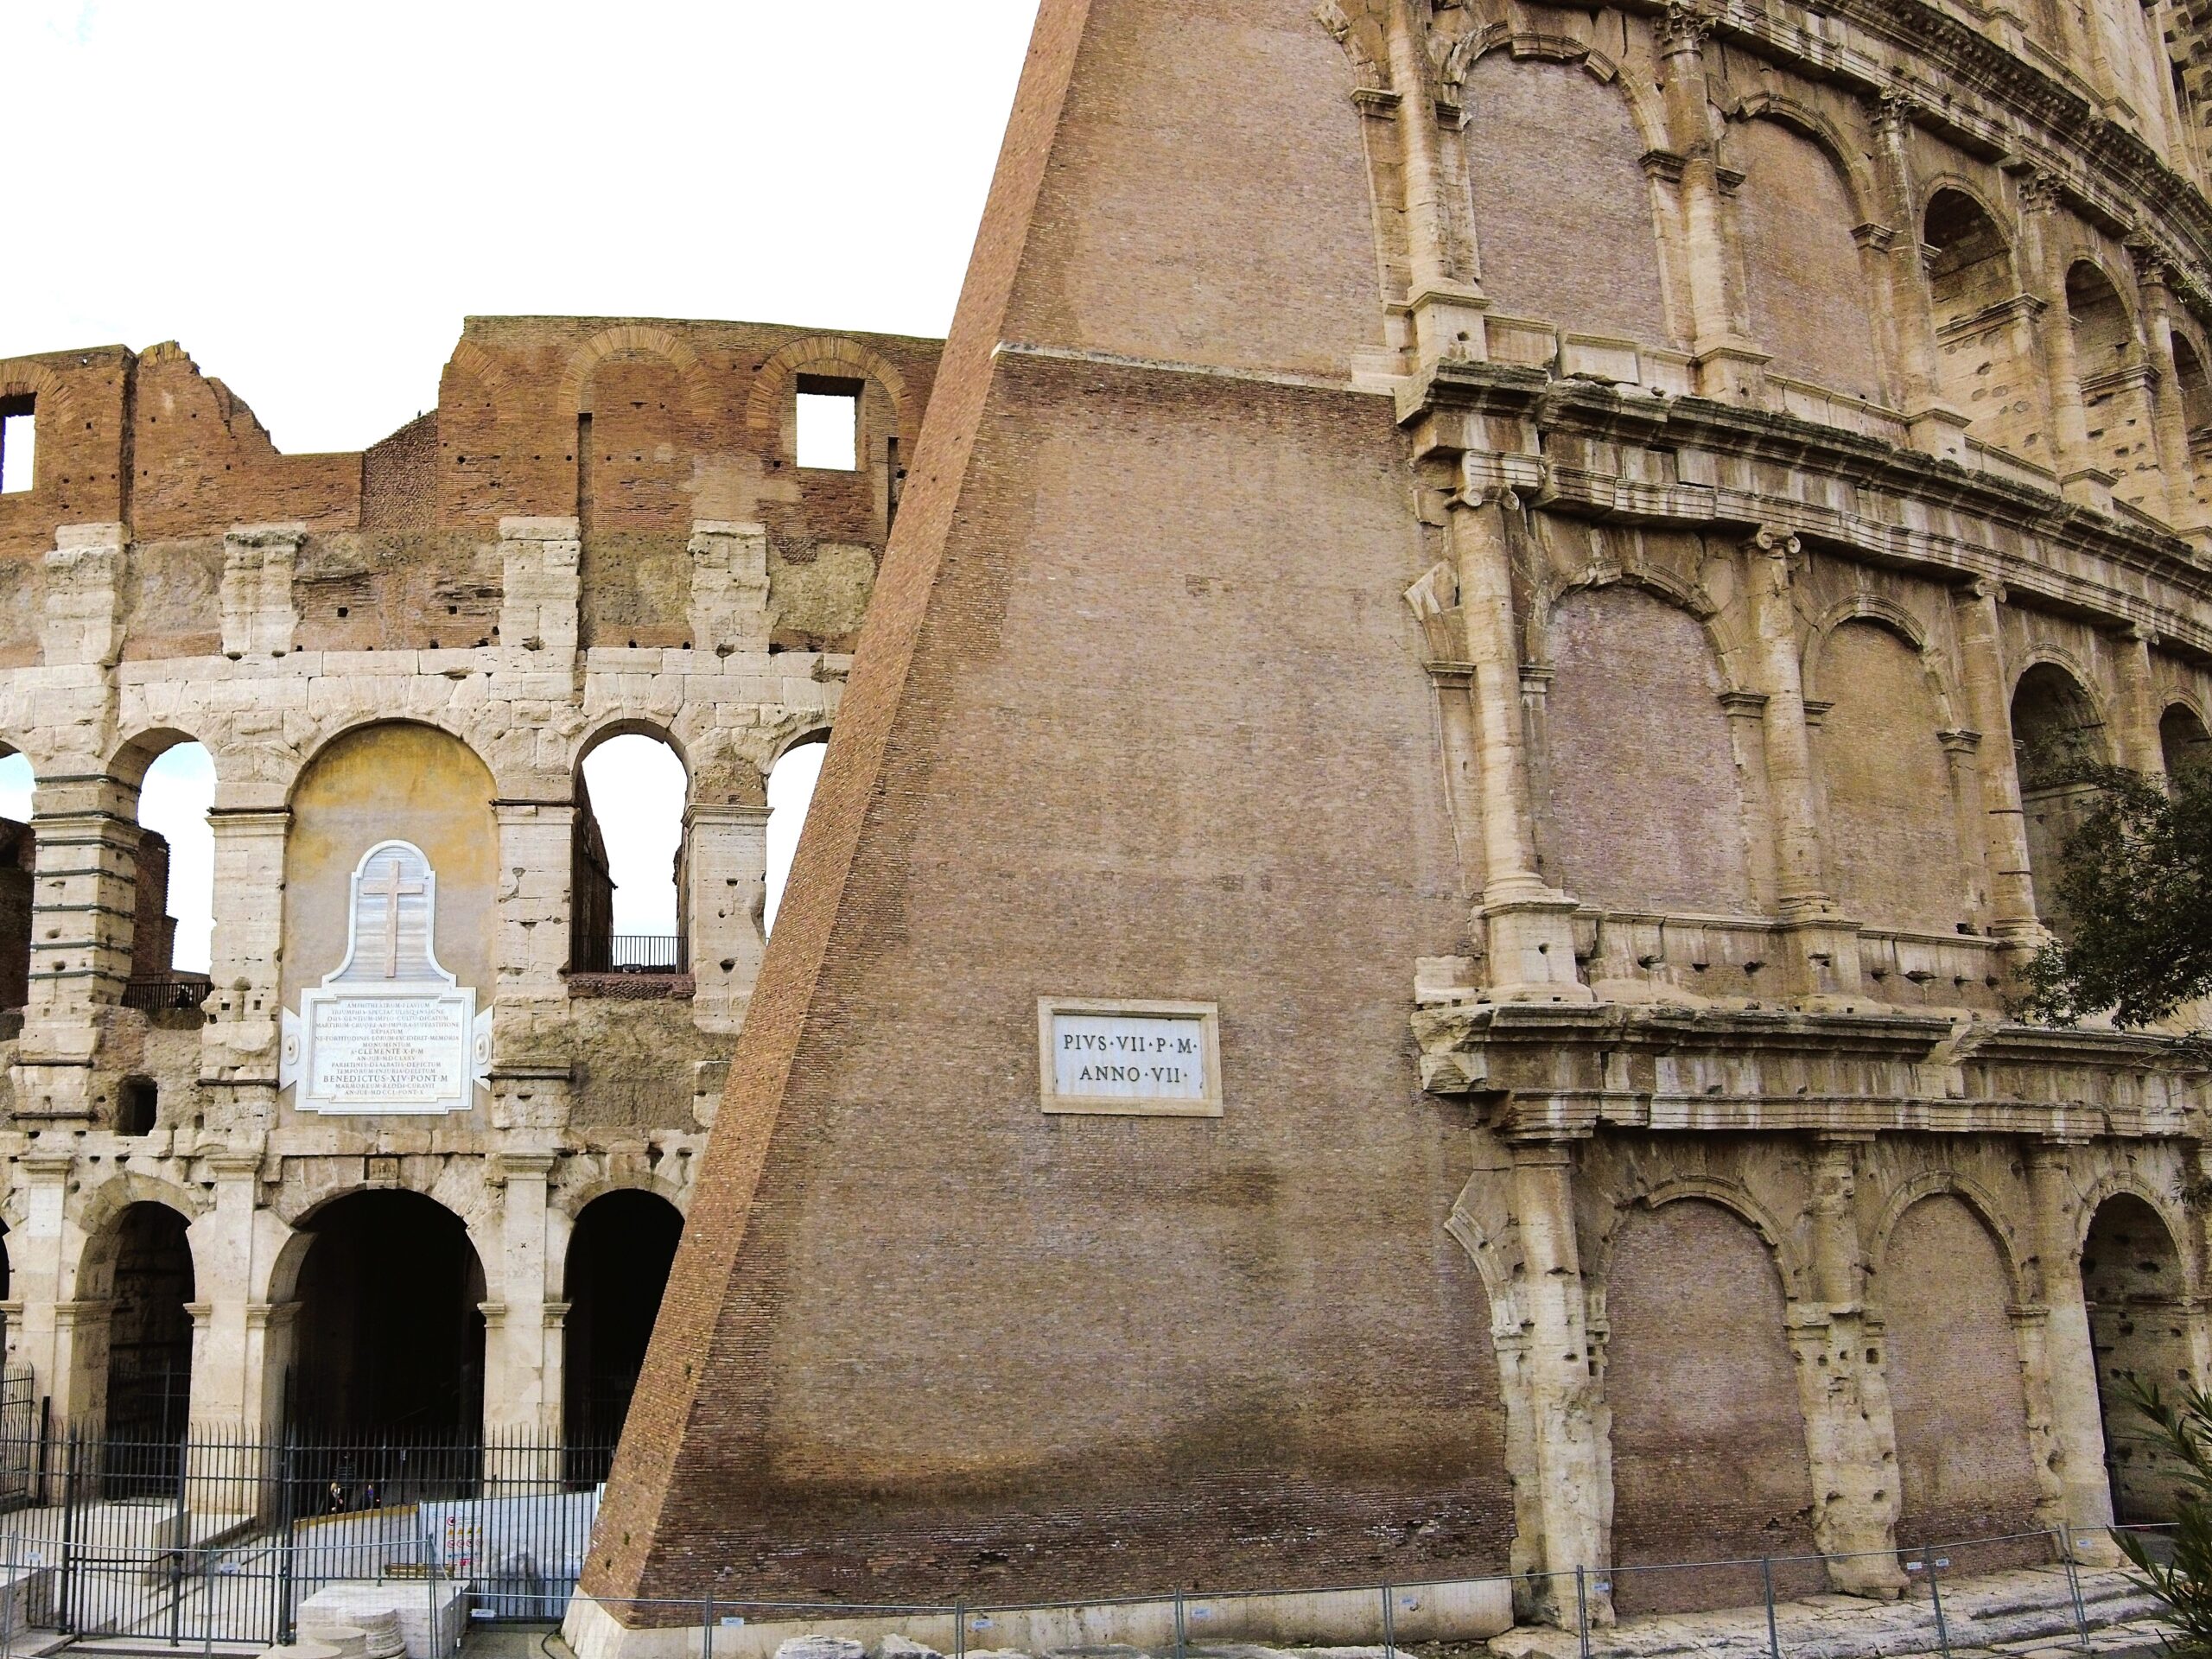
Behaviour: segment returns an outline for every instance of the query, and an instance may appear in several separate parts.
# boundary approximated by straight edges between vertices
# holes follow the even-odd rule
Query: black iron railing
[[[210,992],[210,982],[205,976],[164,975],[133,977],[127,982],[123,998],[124,1006],[148,1014],[197,1009]]]

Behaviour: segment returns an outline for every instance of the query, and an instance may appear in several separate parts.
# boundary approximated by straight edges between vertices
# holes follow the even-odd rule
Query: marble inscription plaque
[[[442,969],[435,956],[435,877],[423,853],[410,842],[386,841],[365,854],[353,874],[346,958],[315,988],[302,993],[299,1012],[285,1011],[279,1084],[294,1089],[298,1109],[328,1115],[425,1115],[468,1110],[490,1067],[490,1011],[477,1012],[475,992]]]
[[[1217,1116],[1222,1110],[1217,1047],[1218,1012],[1211,1004],[1111,1001],[1084,999],[1044,999],[1039,1004],[1039,1057],[1044,1108],[1047,1112],[1105,1115]]]

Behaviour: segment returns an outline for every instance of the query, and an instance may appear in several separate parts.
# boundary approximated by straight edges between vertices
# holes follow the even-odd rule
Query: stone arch
[[[605,329],[587,340],[569,355],[556,395],[556,406],[573,416],[591,413],[588,400],[593,374],[601,362],[620,353],[658,358],[671,365],[683,380],[690,397],[689,412],[695,422],[703,423],[712,417],[715,406],[712,378],[705,365],[689,344],[672,331],[643,323],[628,323]]]
[[[2004,228],[2007,218],[1967,181],[1947,174],[1932,181],[1918,231],[1935,336],[1936,391],[1970,422],[1974,436],[2019,454],[2043,454],[2046,389],[2033,340],[2015,303],[2021,293],[2013,241]]]
[[[1723,1567],[1647,1575],[1625,1570],[1648,1563],[1815,1554],[1815,1495],[1804,1421],[1788,1325],[1789,1298],[1782,1261],[1733,1187],[1685,1179],[1659,1190],[1622,1217],[1607,1261],[1604,1382],[1611,1419],[1614,1501],[1611,1548],[1616,1605],[1625,1613],[1738,1604],[1758,1596],[1759,1574]],[[1778,1572],[1784,1594],[1819,1586],[1817,1567],[1801,1583]]]
[[[1948,663],[1924,621],[1906,607],[1883,594],[1862,591],[1834,604],[1814,620],[1806,647],[1802,669],[1806,699],[1815,702],[1825,701],[1822,687],[1823,659],[1826,647],[1835,630],[1849,622],[1862,621],[1887,630],[1917,655],[1944,730],[1955,727],[1957,701]]]
[[[2021,1350],[2011,1309],[2021,1303],[2018,1258],[1985,1198],[1961,1180],[1923,1180],[1907,1185],[1923,1188],[1886,1214],[1867,1293],[1871,1313],[1878,1310],[1897,1457],[1898,1537],[1999,1537],[2036,1532],[2056,1517],[2034,1453]]]
[[[95,1317],[79,1316],[72,1352],[70,1395],[80,1413],[99,1418],[107,1434],[132,1440],[169,1441],[188,1428],[194,1341],[193,1307],[204,1277],[193,1231],[205,1209],[181,1185],[135,1172],[124,1172],[88,1193],[78,1213],[79,1247],[70,1278],[70,1300]]]
[[[486,1253],[484,1236],[454,1208],[408,1185],[361,1185],[320,1195],[286,1241],[272,1277],[294,1308],[291,1353],[283,1357],[296,1371],[293,1412],[308,1435],[366,1441],[401,1433],[423,1440],[472,1440],[482,1424],[486,1352],[485,1305],[503,1300],[496,1252]]]
[[[1876,216],[1876,205],[1881,199],[1880,185],[1863,152],[1827,113],[1787,93],[1762,89],[1741,99],[1727,112],[1730,121],[1745,124],[1765,120],[1795,132],[1822,150],[1845,188],[1855,225],[1871,222]]]
[[[1353,66],[1357,84],[1363,88],[1387,90],[1392,86],[1387,21],[1375,0],[1319,0],[1314,13],[1317,22],[1342,47]]]
[[[1824,807],[1823,827],[1835,893],[1847,913],[1878,925],[1948,934],[1973,918],[1973,888],[1961,837],[1952,762],[1942,734],[1955,727],[1931,655],[1882,607],[1866,604],[1815,632],[1806,674],[1809,696],[1816,668],[1833,668],[1833,697],[1813,734]]]
[[[2175,1514],[2182,1473],[2133,1409],[2131,1388],[2152,1386],[2169,1395],[2197,1381],[2188,1327],[2196,1290],[2190,1251],[2164,1197],[2150,1192],[2131,1171],[2099,1181],[2082,1205],[2080,1272],[2090,1327],[2114,1516],[2122,1525],[2170,1521]]]
[[[629,711],[607,713],[585,727],[572,747],[569,770],[579,768],[593,752],[612,739],[626,735],[644,736],[668,746],[685,768],[688,777],[693,768],[683,735],[681,718],[673,725],[656,716]]]
[[[2010,706],[2010,725],[2025,820],[2031,873],[2039,914],[2045,925],[2063,932],[2066,923],[2056,894],[2065,843],[2094,807],[2097,788],[2082,770],[2110,760],[2102,717],[2087,677],[2075,671],[2069,656],[2049,645],[2038,649],[2016,680]]]
[[[1549,880],[1592,903],[1718,914],[1742,914],[1754,906],[1735,738],[1722,697],[1734,687],[1710,616],[1700,616],[1654,571],[1637,579],[1568,588],[1548,607],[1539,659],[1554,671],[1544,706],[1537,773],[1542,784],[1541,850]],[[1635,832],[1618,816],[1618,802],[1631,796],[1640,800]]]
[[[676,736],[656,720],[621,716],[600,724],[580,747],[571,777],[576,811],[572,830],[569,970],[574,974],[625,972],[679,974],[689,965],[690,834],[692,809],[700,798],[696,774]],[[627,779],[620,810],[602,817],[601,809],[618,798],[603,791],[596,803],[587,779],[594,760],[607,744],[626,744],[628,754],[609,756],[600,781]],[[627,887],[622,907],[633,919],[626,926],[618,920],[616,891]],[[672,889],[673,908],[664,923],[661,902],[664,885]],[[665,761],[673,760],[682,780],[671,790]],[[655,861],[672,841],[672,862],[664,868]]]
[[[445,372],[473,382],[495,408],[505,400],[511,387],[505,367],[498,359],[466,336],[457,342],[448,359]]]
[[[1599,1234],[1591,1241],[1586,1256],[1586,1275],[1600,1283],[1610,1278],[1618,1236],[1625,1221],[1639,1210],[1658,1210],[1678,1202],[1703,1202],[1725,1209],[1751,1229],[1772,1254],[1787,1295],[1793,1302],[1805,1295],[1810,1271],[1790,1229],[1784,1225],[1777,1211],[1738,1179],[1707,1173],[1675,1173],[1660,1179],[1611,1209]]]
[[[1891,1240],[1900,1220],[1914,1205],[1933,1196],[1951,1196],[1965,1205],[1988,1232],[2004,1268],[2012,1300],[2023,1304],[2035,1300],[2025,1264],[2032,1251],[2024,1247],[2016,1230],[2005,1217],[2005,1206],[1986,1185],[1955,1170],[1938,1169],[1923,1172],[1900,1184],[1886,1198],[1868,1248],[1868,1271],[1878,1278],[1885,1272]]]
[[[2183,770],[2212,764],[2212,734],[2201,709],[2191,698],[2181,697],[2171,700],[2162,712],[2159,725],[2161,758],[2164,772],[2171,777]]]
[[[1616,77],[1599,73],[1586,57],[1516,50],[1483,55],[1468,69],[1460,142],[1468,149],[1468,190],[1484,289],[1496,309],[1535,317],[1567,331],[1654,343],[1669,341],[1681,332],[1670,321],[1652,191],[1641,159],[1654,146],[1639,127],[1639,111]],[[1561,175],[1573,179],[1578,207],[1571,220],[1552,211],[1553,194]]]
[[[645,1348],[683,1232],[683,1211],[674,1201],[646,1186],[616,1186],[576,1210],[560,1262],[562,1299],[569,1307],[563,1331],[564,1420],[571,1447],[609,1455],[620,1434],[645,1357]]]
[[[498,781],[475,747],[440,723],[403,718],[355,723],[315,748],[288,795],[291,815],[283,849],[282,1007],[297,1007],[298,995],[344,961],[353,901],[352,878],[365,852],[389,840],[404,840],[422,850],[435,875],[435,955],[444,969],[487,999],[499,981],[499,905],[503,881],[499,827],[493,803],[502,798]]]
[[[1745,178],[1735,198],[1750,334],[1771,356],[1771,372],[1878,403],[1887,402],[1878,326],[1860,233],[1873,216],[1866,205],[1878,199],[1863,166],[1825,117],[1783,98],[1762,94],[1738,105],[1730,149]]]
[[[1521,1265],[1517,1251],[1510,1251],[1484,1229],[1465,1208],[1465,1194],[1464,1191],[1446,1221],[1445,1229],[1462,1246],[1476,1268],[1491,1310],[1493,1337],[1512,1336],[1520,1331],[1524,1320],[1515,1287]]]
[[[2077,255],[2068,266],[2066,283],[2067,313],[2076,338],[2076,373],[2086,385],[2101,373],[2130,365],[2139,354],[2135,313],[2124,291],[2101,260],[2086,252]]]
[[[754,376],[747,404],[747,424],[756,435],[772,437],[782,432],[786,410],[803,373],[872,381],[889,401],[899,435],[912,437],[904,375],[886,357],[857,341],[835,334],[820,334],[791,341],[767,358]]]

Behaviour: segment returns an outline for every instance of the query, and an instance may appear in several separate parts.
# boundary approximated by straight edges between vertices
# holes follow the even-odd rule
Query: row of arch
[[[270,1277],[269,1302],[294,1311],[284,1391],[286,1419],[304,1433],[325,1439],[467,1440],[485,1420],[486,1259],[464,1218],[430,1197],[401,1188],[333,1196],[298,1218]],[[192,1427],[197,1287],[224,1265],[197,1261],[188,1202],[141,1196],[118,1204],[86,1240],[74,1276],[80,1332],[105,1325],[105,1359],[92,1368],[98,1392],[77,1406],[115,1439],[175,1441]],[[571,1449],[607,1452],[619,1437],[681,1234],[681,1214],[668,1195],[642,1188],[615,1188],[588,1199],[575,1213],[547,1296],[563,1302],[563,1434]]]
[[[1604,1382],[1613,1423],[1614,1561],[1621,1568],[1681,1559],[1684,1494],[1691,1493],[1718,1555],[1815,1555],[1815,1490],[1802,1394],[1809,1354],[1792,1339],[1788,1293],[1772,1249],[1739,1213],[1702,1194],[1634,1213],[1622,1226],[1604,1297]],[[2027,1296],[1999,1232],[1968,1197],[1948,1190],[1917,1197],[1894,1218],[1879,1264],[1869,1274],[1869,1352],[1885,1382],[1896,1452],[1891,1501],[1898,1544],[2032,1534],[2049,1524],[2051,1500],[2037,1468],[2050,1407],[2036,1395],[2019,1311]],[[2115,1518],[2125,1524],[2171,1519],[2174,1474],[2161,1465],[2126,1400],[2131,1378],[2172,1388],[2197,1374],[2187,1326],[2188,1283],[2182,1255],[2159,1212],[2139,1194],[2108,1196],[2090,1215],[2081,1261]],[[1732,1569],[1616,1578],[1624,1611],[1713,1605]],[[1783,1569],[1785,1591],[1819,1591],[1817,1569]],[[2041,1541],[2031,1540],[2020,1560],[2043,1560]]]
[[[1548,678],[1541,706],[1542,843],[1551,877],[1565,889],[1606,908],[1734,917],[1758,911],[1764,896],[1752,765],[1732,712],[1758,712],[1730,675],[1710,627],[1668,596],[1625,582],[1569,590],[1553,607],[1547,632]],[[1853,602],[1815,629],[1804,665],[1830,882],[1847,914],[1873,926],[1933,933],[1982,932],[1991,922],[1990,873],[1983,868],[1980,823],[1993,736],[1970,735],[1938,649],[1897,607]],[[2081,767],[2120,760],[2085,671],[2055,649],[2034,654],[2010,685],[2010,738],[2027,819],[2030,865],[2044,921],[2060,922],[2052,899],[2060,851],[2088,798]],[[2195,701],[2175,693],[2156,715],[2161,763],[2170,775],[2212,758],[2212,733]],[[1637,804],[1633,823],[1622,817],[1622,802]]]
[[[572,857],[572,968],[578,972],[679,969],[687,960],[684,867],[691,779],[675,745],[659,730],[625,722],[602,730],[583,750],[575,773],[578,817]],[[114,766],[118,777],[136,783],[139,825],[158,853],[149,862],[142,846],[142,883],[153,886],[133,917],[132,980],[188,987],[210,969],[216,897],[211,810],[217,798],[217,766],[205,744],[173,733],[127,744]],[[35,772],[18,751],[0,759],[0,820],[14,828],[0,830],[0,1009],[28,1001],[34,904]],[[772,850],[761,925],[772,927],[791,849],[809,804],[828,732],[804,731],[777,755],[767,777]]]
[[[1465,74],[1467,178],[1482,288],[1496,309],[1586,334],[1700,351],[1719,343],[1718,315],[1779,374],[1897,411],[1936,397],[1959,411],[1970,435],[2063,476],[2090,465],[2118,474],[2118,496],[2164,517],[2155,404],[2164,382],[2199,451],[2212,442],[2212,345],[2197,318],[2119,267],[2126,260],[2056,208],[2047,184],[1985,186],[1966,162],[1909,128],[1896,143],[1900,176],[1885,181],[1875,158],[1890,141],[1847,136],[1816,103],[1768,89],[1730,99],[1721,132],[1723,260],[1690,257],[1663,158],[1675,150],[1662,95],[1641,68],[1565,42],[1515,39],[1484,50]],[[1554,211],[1561,176],[1573,180],[1575,213]]]

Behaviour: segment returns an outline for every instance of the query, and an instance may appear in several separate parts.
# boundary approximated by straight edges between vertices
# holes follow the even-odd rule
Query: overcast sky
[[[0,63],[7,64],[13,162],[6,184],[10,258],[0,263],[0,358],[92,345],[175,340],[252,407],[285,453],[360,448],[429,408],[464,315],[531,314],[719,318],[938,336],[948,327],[1034,15],[1034,0],[861,0],[793,5],[786,0],[0,0]],[[642,757],[637,771],[591,779],[617,870],[618,929],[660,931],[674,924],[664,808],[669,777]],[[144,816],[173,841],[180,967],[206,964],[208,768],[181,752],[148,780]],[[0,766],[0,815],[22,816],[21,762]]]

